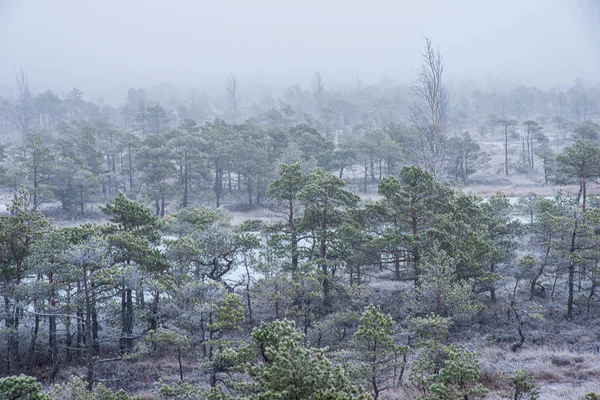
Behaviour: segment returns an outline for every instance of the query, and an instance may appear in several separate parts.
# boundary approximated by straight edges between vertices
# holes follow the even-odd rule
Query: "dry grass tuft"
[[[540,393],[540,400],[583,400],[588,392],[598,392],[600,389],[600,380],[595,380],[581,383],[559,383],[551,385],[543,386]]]
[[[492,377],[493,371],[502,371],[513,372],[520,369],[530,371],[541,387],[541,399],[547,400],[566,399],[583,399],[586,393],[593,391],[600,391],[600,354],[596,353],[571,350],[550,346],[542,346],[526,348],[514,354],[507,349],[496,347],[480,348],[480,359],[486,386],[492,390],[489,399],[496,399],[498,395],[496,383]]]
[[[140,399],[138,400],[155,400],[158,398],[157,397],[152,391],[148,390],[144,390],[144,391],[139,392],[135,395]]]

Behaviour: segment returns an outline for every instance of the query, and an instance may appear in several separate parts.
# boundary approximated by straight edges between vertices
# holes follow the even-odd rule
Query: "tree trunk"
[[[497,300],[496,295],[496,289],[493,282],[492,281],[490,288],[490,300],[492,303],[496,303]],[[493,275],[495,272],[495,265],[493,262],[491,265],[490,271]]]
[[[59,365],[58,360],[58,351],[56,329],[56,311],[55,290],[53,276],[52,271],[49,275],[49,281],[51,289],[51,293],[50,300],[51,309],[49,319],[49,340],[48,344],[49,349],[52,368],[49,375],[48,380],[50,384],[53,384],[55,377],[58,372]]]
[[[518,331],[520,338],[519,342],[516,343],[511,346],[511,350],[512,352],[516,352],[523,344],[525,340],[525,337],[522,330],[522,325],[519,321],[518,330]]]
[[[34,166],[33,171],[33,211],[37,210],[37,207],[39,203],[38,196],[38,184],[39,186],[38,175],[37,166]]]
[[[16,306],[11,307],[9,298],[6,294],[4,297],[5,309],[5,324],[7,332],[7,370],[9,375],[15,375],[18,370],[18,316]]]
[[[288,211],[288,224],[290,229],[291,241],[291,254],[292,272],[295,273],[298,271],[298,252],[297,245],[298,247],[297,233],[295,228],[294,219],[294,214],[293,199],[290,197],[288,205],[289,206]]]
[[[531,135],[530,138],[530,142],[531,164],[531,168],[532,170],[535,169],[534,156],[534,146],[533,135]]]
[[[152,306],[152,312],[150,324],[150,329],[155,331],[158,327],[158,307],[160,295],[159,297],[159,290],[155,291]]]
[[[66,353],[67,361],[72,361],[72,354],[71,350],[72,346],[71,323],[71,317],[67,314],[65,321],[66,344]],[[71,299],[71,284],[69,281],[67,289],[67,300],[66,302],[67,306],[71,306],[70,297]]]
[[[253,190],[252,183],[250,177],[247,177],[246,182],[247,180],[247,186],[248,204],[251,208],[253,204],[252,194]]]
[[[187,208],[188,204],[188,189],[189,191],[188,184],[188,167],[187,162],[186,160],[186,165],[184,169],[183,176],[183,184],[184,188],[182,204],[182,208]]]
[[[526,138],[527,146],[527,156],[529,168],[532,168],[531,154],[530,141],[530,133],[528,129]]]
[[[584,213],[586,212],[587,198],[587,183],[585,177],[582,182],[582,212]]]
[[[88,271],[84,263],[83,270],[83,288],[85,304],[85,323],[86,327],[85,334],[85,350],[87,374],[86,372],[87,390],[92,391],[94,380],[94,357],[93,334],[91,327],[92,323],[92,313],[93,307],[92,300],[92,296],[90,292],[90,286],[88,280]]]
[[[131,147],[131,145],[129,145],[128,148],[128,161],[129,177],[130,189],[132,192],[134,187],[133,180],[133,173]]]
[[[571,257],[569,258],[568,279],[568,289],[567,312],[567,318],[572,320],[573,316],[574,287],[575,263],[573,257],[574,253],[576,249],[576,234],[578,223],[577,219],[577,215],[575,213],[574,218],[574,226],[571,239],[570,252]]]
[[[82,217],[84,214],[84,192],[83,185],[80,185],[80,211]]]
[[[261,198],[261,181],[260,177],[257,178],[256,187],[256,203],[254,203],[258,206],[260,206]]]
[[[76,325],[77,329],[76,340],[76,348],[77,360],[81,359],[83,345],[85,340],[84,336],[86,327],[85,326],[85,322],[83,316],[83,309],[81,304],[78,304],[76,311],[77,321]],[[80,293],[81,291],[81,285],[79,281],[77,284],[77,292]]]
[[[415,286],[419,286],[420,268],[419,264],[420,258],[420,252],[419,247],[417,243],[413,247],[413,253],[414,275],[414,280]],[[413,237],[416,237],[418,233],[418,227],[417,210],[412,209],[411,214],[411,228]]]
[[[34,297],[34,310],[36,314],[34,318],[34,327],[30,344],[29,353],[28,365],[27,369],[29,374],[33,376],[33,372],[35,361],[35,353],[36,347],[39,331],[39,315],[37,315],[37,301]]]
[[[400,260],[398,256],[399,255],[395,255],[394,260],[394,267],[396,280],[400,281],[401,280],[400,269]]]
[[[327,217],[327,210],[325,207],[323,214],[321,223],[320,252],[321,266],[321,270],[323,274],[323,279],[322,283],[323,287],[324,305],[327,312],[331,311],[332,305],[331,285],[327,262],[327,226],[328,222]]]
[[[215,163],[215,180],[214,189],[216,197],[216,208],[220,208],[220,197],[222,189],[222,182],[221,173],[218,160],[216,160]]]
[[[508,128],[506,124],[505,125],[505,174],[507,177],[509,173],[508,170]]]
[[[231,171],[232,170],[228,169],[228,191],[231,195],[232,191],[232,184]]]
[[[180,382],[183,382],[183,371],[181,354],[181,350],[179,346],[177,347],[178,355],[178,359],[180,378]]]
[[[253,323],[253,311],[251,299],[251,294],[250,290],[251,284],[251,279],[249,269],[247,263],[246,266],[246,273],[247,277],[246,286],[246,298],[248,310],[248,321],[251,326]]]
[[[379,390],[376,377],[376,368],[374,365],[372,368],[372,374],[371,378],[373,389],[373,397],[374,399],[378,399],[379,397],[380,390]]]
[[[369,164],[365,163],[364,168],[364,178],[363,193],[366,193],[367,191],[368,172],[368,165]]]
[[[121,352],[125,354],[130,352],[133,348],[133,312],[132,289],[123,285],[121,296],[121,308],[122,329],[120,341],[120,346]]]
[[[53,384],[59,369],[58,354],[57,342],[56,327],[56,316],[50,316],[49,321],[49,346],[52,368],[49,375],[48,380],[50,384]]]

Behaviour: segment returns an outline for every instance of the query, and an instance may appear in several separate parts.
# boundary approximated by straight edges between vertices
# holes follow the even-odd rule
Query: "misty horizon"
[[[430,0],[419,5],[378,1],[368,3],[332,1],[322,4],[312,0],[298,5],[266,0],[251,2],[183,1],[168,6],[158,1],[120,3],[112,0],[96,4],[72,0],[27,3],[8,0],[0,4],[0,46],[4,51],[4,61],[0,66],[0,92],[11,95],[15,90],[15,71],[23,68],[35,93],[50,89],[63,96],[75,86],[83,91],[88,100],[103,98],[110,103],[123,103],[128,87],[148,88],[168,83],[185,96],[194,88],[213,96],[223,95],[227,77],[233,73],[238,77],[242,93],[257,91],[279,94],[294,83],[309,88],[315,69],[320,71],[329,89],[358,84],[369,85],[388,78],[406,85],[413,81],[419,67],[424,37],[430,37],[443,54],[448,83],[472,87],[501,88],[523,84],[543,87],[570,87],[577,79],[596,85],[600,79],[600,55],[597,38],[598,7],[591,1],[568,2],[533,0],[523,3],[511,0],[495,6],[473,0],[446,2]]]

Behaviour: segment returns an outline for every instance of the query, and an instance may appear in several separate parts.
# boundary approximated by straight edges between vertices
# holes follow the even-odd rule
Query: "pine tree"
[[[370,304],[362,315],[358,329],[354,334],[353,341],[362,352],[362,361],[369,365],[370,371],[370,380],[373,398],[378,399],[381,393],[398,383],[404,370],[404,364],[399,360],[400,356],[408,354],[408,346],[400,346],[396,344],[393,338],[394,330],[394,323],[391,317],[382,313],[380,309]]]

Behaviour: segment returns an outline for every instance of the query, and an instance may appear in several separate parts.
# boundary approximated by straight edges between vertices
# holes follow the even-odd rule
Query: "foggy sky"
[[[244,82],[265,82],[282,87],[296,82],[308,87],[313,73],[318,67],[330,87],[359,80],[366,84],[388,77],[407,84],[413,80],[419,65],[425,35],[444,53],[447,77],[482,85],[499,82],[542,86],[571,85],[577,77],[591,84],[600,81],[600,13],[595,0],[331,0],[49,0],[0,0],[0,87],[13,87],[15,70],[22,65],[35,92],[50,88],[62,95],[75,86],[90,95],[123,100],[128,87],[146,87],[169,81],[180,88],[195,87],[224,91],[227,74],[236,73],[242,89]]]

